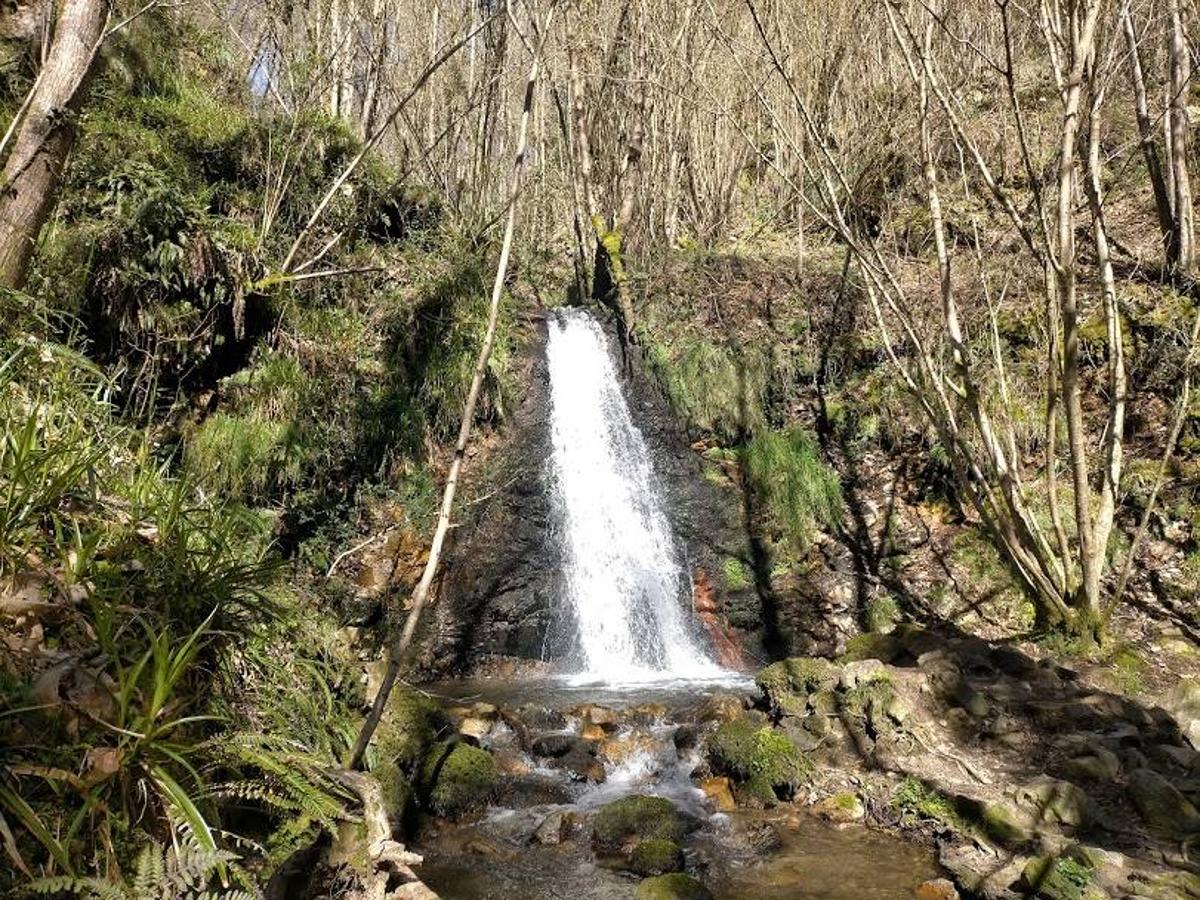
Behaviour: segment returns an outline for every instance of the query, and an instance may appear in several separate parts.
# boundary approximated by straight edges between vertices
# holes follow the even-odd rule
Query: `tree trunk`
[[[0,178],[0,286],[16,289],[23,288],[37,240],[54,204],[61,171],[73,143],[80,99],[108,18],[108,4],[102,0],[65,0],[55,27],[46,62],[32,90],[30,101]]]
[[[535,51],[527,78],[517,146],[507,201],[507,216],[504,234],[490,299],[488,322],[461,419],[453,460],[449,469],[429,554],[421,578],[413,592],[411,607],[399,640],[392,646],[385,675],[368,717],[352,751],[348,767],[357,768],[380,721],[429,596],[447,534],[462,466],[473,425],[475,410],[495,338],[502,295],[514,236],[517,206],[521,191],[527,151],[529,126],[543,46],[540,42]],[[542,27],[543,41],[550,28],[554,9],[552,4]]]
[[[1186,273],[1191,271],[1194,265],[1194,235],[1192,202],[1187,161],[1189,145],[1189,124],[1188,105],[1191,71],[1189,54],[1178,0],[1169,0],[1171,23],[1170,48],[1170,131],[1171,135],[1170,162],[1173,177],[1174,209],[1179,248],[1177,263],[1179,270]]]

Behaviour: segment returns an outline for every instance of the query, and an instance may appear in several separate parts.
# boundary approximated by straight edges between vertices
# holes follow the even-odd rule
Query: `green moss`
[[[1092,869],[1078,860],[1065,856],[1058,857],[1035,857],[1028,862],[1023,871],[1023,879],[1035,893],[1036,896],[1045,900],[1082,900],[1093,876]]]
[[[867,625],[872,632],[882,632],[895,625],[899,619],[899,609],[895,598],[889,594],[872,599],[868,605],[867,612]]]
[[[722,566],[725,584],[728,589],[734,591],[741,591],[750,588],[753,583],[751,571],[744,561],[733,557],[728,557],[724,561]]]
[[[763,669],[756,675],[755,682],[764,693],[774,713],[782,716],[803,715],[808,706],[808,695],[832,688],[837,682],[837,674],[833,665],[825,660],[817,658],[796,657],[775,663]]]
[[[658,838],[651,838],[638,843],[631,852],[628,863],[628,869],[642,876],[652,876],[681,871],[684,865],[683,851],[678,844],[671,840]]]
[[[782,792],[788,796],[808,779],[813,766],[786,733],[768,726],[757,728],[746,720],[736,720],[722,725],[709,741],[709,755],[715,769],[743,783],[755,778],[770,786],[773,792]]]
[[[712,900],[712,895],[699,881],[683,873],[674,873],[646,879],[639,885],[635,895],[636,900]]]
[[[484,750],[465,744],[444,742],[433,745],[426,754],[420,769],[418,783],[425,806],[439,815],[452,819],[457,819],[468,813],[484,809],[491,797],[497,783],[497,767],[491,755]]]
[[[441,708],[427,695],[403,685],[397,685],[389,697],[386,709],[375,737],[373,757],[381,762],[392,762],[404,770],[412,770],[423,757],[446,721]]]
[[[843,505],[840,481],[837,475],[822,459],[819,446],[813,434],[800,426],[780,431],[760,431],[747,446],[744,455],[744,465],[754,490],[762,500],[774,527],[793,548],[802,552],[807,549],[818,526],[829,528],[836,527],[841,517]]]
[[[884,662],[890,662],[896,658],[901,650],[899,642],[894,635],[869,632],[851,637],[847,642],[845,652],[840,658],[840,662],[850,662],[868,659],[878,659]]]
[[[929,784],[911,776],[904,779],[897,787],[892,797],[892,804],[904,814],[920,819],[930,819],[955,828],[963,828],[963,821],[952,799],[948,797]]]
[[[1023,816],[1011,806],[1003,803],[994,803],[986,806],[983,811],[982,822],[984,830],[991,838],[1005,845],[1018,844],[1028,840],[1033,836],[1033,832]]]
[[[848,812],[853,812],[860,808],[861,803],[857,795],[852,792],[841,792],[833,796],[832,800],[834,806],[841,810]]]
[[[653,839],[679,842],[688,831],[688,823],[672,802],[664,797],[640,795],[631,795],[606,804],[597,813],[593,822],[593,840],[598,850],[615,851],[627,838]]]

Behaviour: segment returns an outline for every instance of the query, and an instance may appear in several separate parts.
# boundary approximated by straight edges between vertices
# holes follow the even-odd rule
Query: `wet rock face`
[[[527,390],[503,431],[503,447],[484,463],[469,464],[461,495],[464,504],[487,497],[474,505],[460,506],[444,566],[445,575],[421,645],[426,649],[419,666],[434,677],[475,673],[488,658],[554,659],[569,651],[570,625],[558,603],[561,590],[561,555],[554,533],[553,506],[549,490],[551,455],[549,378],[545,356],[546,322],[538,321],[524,350]],[[674,533],[683,545],[693,576],[702,571],[714,579],[726,558],[747,556],[735,498],[708,482],[684,429],[657,383],[647,374],[634,347],[624,359],[613,340],[613,351],[630,411],[652,455],[655,474]]]

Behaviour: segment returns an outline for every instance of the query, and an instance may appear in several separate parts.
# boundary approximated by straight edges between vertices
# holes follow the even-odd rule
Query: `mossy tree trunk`
[[[23,288],[36,243],[56,199],[61,171],[73,143],[79,107],[109,15],[109,7],[105,0],[64,0],[56,21],[46,60],[19,115],[14,142],[0,177],[0,286],[16,289]]]

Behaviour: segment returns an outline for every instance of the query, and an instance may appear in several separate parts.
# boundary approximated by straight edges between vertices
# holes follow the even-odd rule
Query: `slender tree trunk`
[[[1131,80],[1134,92],[1135,112],[1141,148],[1152,189],[1159,226],[1163,237],[1164,253],[1169,268],[1177,267],[1179,254],[1179,236],[1172,210],[1172,204],[1149,111],[1144,75],[1141,64],[1138,40],[1131,14],[1127,8],[1123,11],[1122,23],[1129,55]]]
[[[448,473],[429,555],[420,580],[413,592],[410,610],[399,640],[391,648],[385,676],[351,754],[348,768],[358,767],[374,732],[379,723],[428,599],[448,532],[462,465],[473,426],[475,410],[495,338],[503,289],[514,237],[516,212],[523,179],[527,152],[529,125],[545,37],[548,33],[555,7],[552,3],[541,31],[542,37],[535,51],[527,77],[516,151],[507,200],[507,215],[500,255],[491,292],[488,321],[461,420],[453,459]]]
[[[0,177],[0,286],[21,289],[27,277],[29,264],[41,231],[54,204],[63,165],[73,145],[77,114],[108,16],[108,4],[103,0],[65,0],[56,24],[46,60],[32,91],[31,98]]]
[[[1189,133],[1188,101],[1190,94],[1191,66],[1183,22],[1178,0],[1169,0],[1168,6],[1171,19],[1170,52],[1170,123],[1171,141],[1170,164],[1173,178],[1174,208],[1179,247],[1177,266],[1183,273],[1190,273],[1195,264],[1194,232],[1192,202],[1188,169]]]

